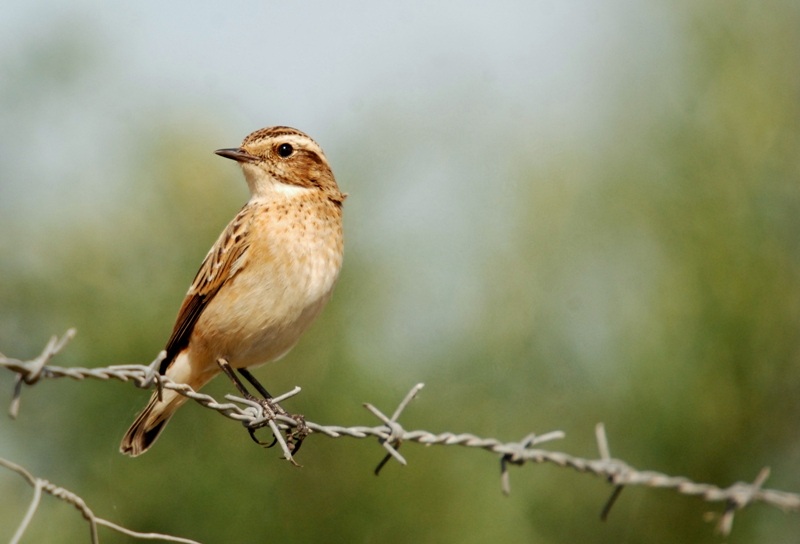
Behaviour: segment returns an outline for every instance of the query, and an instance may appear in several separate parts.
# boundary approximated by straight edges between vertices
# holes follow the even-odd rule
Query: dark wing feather
[[[229,224],[206,256],[180,308],[172,334],[166,345],[167,356],[160,366],[160,373],[164,374],[174,359],[188,344],[195,325],[204,309],[224,285],[241,270],[249,247],[248,231],[255,208],[247,204]]]

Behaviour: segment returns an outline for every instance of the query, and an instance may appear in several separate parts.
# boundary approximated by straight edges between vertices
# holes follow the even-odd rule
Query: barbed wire
[[[44,479],[36,477],[19,465],[0,457],[0,465],[22,476],[34,489],[34,495],[30,505],[23,519],[12,538],[9,544],[18,544],[38,508],[41,497],[43,491],[76,507],[88,522],[90,527],[90,537],[93,544],[99,543],[97,526],[102,525],[120,533],[140,539],[154,539],[185,544],[201,544],[196,541],[180,537],[156,533],[142,533],[131,530],[96,516],[81,497]]]
[[[539,435],[532,433],[517,442],[505,442],[468,433],[434,433],[422,430],[406,430],[398,421],[404,410],[422,388],[423,384],[413,386],[390,417],[368,402],[363,406],[381,422],[377,426],[354,426],[322,425],[275,413],[261,402],[232,395],[225,395],[226,403],[219,402],[211,396],[197,392],[185,384],[176,383],[157,372],[165,355],[163,351],[150,365],[121,365],[93,368],[51,366],[47,364],[76,334],[71,328],[62,338],[52,337],[40,355],[28,361],[13,359],[0,354],[0,365],[16,374],[9,414],[13,418],[17,417],[23,385],[33,385],[42,379],[58,378],[112,380],[131,382],[137,387],[145,389],[157,387],[159,395],[163,389],[173,390],[212,410],[241,423],[250,431],[269,426],[281,448],[286,459],[293,462],[292,453],[283,434],[292,442],[291,432],[301,427],[307,428],[309,435],[318,434],[333,438],[376,438],[387,453],[375,470],[376,475],[390,459],[394,459],[404,465],[408,464],[397,448],[404,442],[414,442],[426,445],[459,446],[482,449],[499,455],[501,472],[501,489],[506,494],[510,493],[509,466],[547,463],[604,478],[615,488],[602,511],[601,518],[605,518],[624,487],[633,485],[674,490],[681,494],[699,497],[709,502],[721,502],[726,504],[715,528],[724,535],[730,534],[735,513],[754,503],[762,503],[788,511],[800,512],[800,494],[762,488],[769,475],[769,468],[763,468],[752,482],[737,482],[725,488],[659,472],[638,470],[622,460],[612,457],[603,425],[596,425],[596,439],[600,458],[586,459],[561,452],[543,449],[536,446],[565,437],[562,431],[554,431]],[[77,507],[90,522],[92,529],[92,542],[96,542],[96,524],[102,524],[124,532],[128,530],[95,517],[80,498],[45,481],[35,478],[18,466],[6,461],[0,464],[21,474],[33,485],[37,493],[19,530],[23,531],[36,508],[41,490],[68,501]],[[139,538],[160,538],[180,542],[194,542],[189,540],[130,531],[126,533]],[[296,388],[272,400],[277,403],[301,392]]]

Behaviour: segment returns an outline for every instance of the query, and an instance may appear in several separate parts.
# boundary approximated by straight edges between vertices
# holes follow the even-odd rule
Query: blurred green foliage
[[[635,465],[723,485],[754,478],[761,466],[773,467],[769,487],[799,491],[800,341],[800,13],[789,1],[761,9],[741,3],[673,7],[681,31],[680,88],[668,101],[629,109],[636,82],[620,82],[620,99],[605,105],[613,112],[595,148],[532,153],[524,140],[502,140],[516,160],[494,191],[465,214],[476,227],[459,233],[462,244],[425,251],[425,237],[438,225],[398,224],[392,232],[365,233],[371,218],[380,215],[380,167],[369,160],[380,156],[384,170],[416,160],[415,148],[399,141],[415,121],[384,113],[361,142],[354,128],[348,141],[332,142],[335,172],[347,192],[348,245],[345,269],[332,304],[286,360],[257,371],[272,390],[305,389],[288,407],[319,423],[372,423],[359,404],[367,400],[389,411],[413,382],[428,383],[403,420],[407,427],[517,439],[530,432],[564,429],[568,438],[552,447],[595,457],[592,427],[604,420],[614,455]],[[19,421],[0,420],[0,454],[81,495],[97,514],[137,530],[165,532],[211,542],[311,541],[372,542],[719,542],[701,513],[714,508],[668,492],[628,488],[605,524],[596,517],[610,490],[603,482],[548,466],[512,470],[512,497],[501,497],[495,460],[481,452],[404,446],[410,467],[388,466],[378,479],[370,472],[384,451],[372,443],[312,437],[299,455],[300,471],[250,443],[243,428],[194,405],[183,408],[152,452],[133,461],[116,453],[119,439],[148,394],[122,384],[46,382],[24,392]],[[210,244],[247,195],[239,173],[209,150],[233,144],[209,120],[153,116],[126,131],[123,149],[115,148],[112,197],[93,201],[85,209],[39,217],[0,216],[3,258],[0,262],[0,350],[21,359],[35,355],[49,335],[76,326],[80,335],[56,363],[86,366],[149,362],[163,346],[186,287]],[[69,47],[74,74],[59,61],[56,73],[35,48],[24,78],[2,85],[4,110],[38,80],[55,96],[95,62],[81,47]],[[730,542],[793,542],[800,533],[799,518],[756,506],[737,517]],[[76,511],[45,498],[25,542],[76,542],[86,538],[87,528]],[[11,536],[31,494],[13,475],[0,472],[0,540]],[[471,302],[437,292],[421,293],[430,305],[408,305],[408,291],[437,276]],[[406,345],[420,325],[436,346]],[[455,144],[440,151],[449,161],[470,163]],[[461,312],[456,327],[439,319],[443,308]],[[481,248],[476,262],[456,254],[463,247]],[[207,390],[221,397],[231,386],[218,379]],[[1,177],[11,176],[9,155],[0,162]],[[0,374],[0,390],[10,391],[11,376]],[[106,532],[102,542],[130,541]],[[464,174],[466,187],[485,186]]]

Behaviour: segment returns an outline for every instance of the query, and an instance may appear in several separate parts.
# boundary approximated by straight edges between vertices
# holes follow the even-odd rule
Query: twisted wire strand
[[[725,508],[716,529],[726,535],[730,533],[734,513],[753,503],[762,503],[788,511],[800,512],[800,494],[762,488],[770,472],[764,468],[752,482],[737,482],[725,488],[710,484],[695,482],[685,477],[669,475],[653,471],[638,470],[621,460],[611,457],[607,439],[602,423],[595,428],[600,459],[587,459],[535,446],[564,437],[564,432],[554,431],[541,435],[531,434],[516,442],[505,442],[468,433],[434,433],[423,430],[406,430],[397,420],[424,385],[416,384],[389,417],[369,403],[363,406],[382,422],[374,426],[355,426],[323,425],[311,422],[304,423],[312,433],[334,438],[376,438],[388,453],[376,470],[376,474],[391,457],[404,465],[406,461],[397,449],[402,442],[414,442],[426,445],[461,446],[482,449],[496,454],[500,457],[502,490],[510,493],[508,466],[529,463],[548,463],[605,478],[615,489],[602,514],[603,519],[624,486],[636,485],[649,487],[672,489],[681,494],[700,497],[709,502],[724,502]],[[291,453],[279,431],[289,432],[302,423],[284,415],[270,416],[261,403],[228,394],[224,403],[159,374],[158,368],[164,356],[163,351],[150,365],[119,365],[96,368],[50,366],[46,363],[62,350],[75,333],[72,329],[60,339],[53,337],[38,357],[27,362],[0,355],[0,366],[16,374],[14,391],[9,415],[15,417],[19,407],[22,384],[32,385],[42,379],[69,378],[76,380],[92,379],[131,382],[137,387],[145,389],[157,387],[159,392],[164,388],[176,391],[203,406],[241,423],[250,430],[270,425],[288,460],[292,460]],[[95,518],[84,504],[71,500],[87,517],[105,525],[109,523]],[[273,400],[279,402],[300,392],[297,387]],[[188,540],[174,540],[180,542],[192,542]]]
[[[35,477],[23,467],[0,457],[0,466],[18,474],[30,485],[34,488],[34,496],[26,513],[11,540],[9,544],[19,544],[38,507],[43,491],[72,505],[79,510],[90,526],[90,539],[93,544],[99,543],[97,526],[102,525],[120,533],[140,539],[160,540],[185,544],[200,544],[199,542],[185,538],[156,533],[142,533],[131,530],[96,516],[81,497],[70,491],[41,478]]]

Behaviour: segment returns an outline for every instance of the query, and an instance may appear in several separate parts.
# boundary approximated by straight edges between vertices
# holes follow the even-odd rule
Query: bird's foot
[[[247,379],[264,397],[257,397],[250,393],[230,366],[228,362],[219,358],[218,363],[223,372],[227,375],[241,395],[249,401],[261,406],[265,417],[258,422],[246,425],[252,440],[263,447],[270,448],[279,442],[287,459],[297,466],[299,466],[292,457],[300,448],[304,439],[311,433],[303,415],[288,413],[255,378],[247,369],[238,369],[239,373]],[[260,440],[256,435],[256,430],[269,426],[273,433],[273,439],[268,442]],[[286,437],[284,438],[276,422],[284,423],[286,431]]]
[[[284,454],[284,458],[291,462],[295,466],[300,467],[293,457],[299,450],[304,440],[311,432],[302,414],[289,414],[273,399],[257,399],[252,399],[263,407],[266,417],[260,421],[246,426],[252,440],[263,447],[270,448],[279,443]],[[270,442],[261,441],[256,435],[256,430],[269,426],[273,434],[273,438]],[[284,427],[283,433],[277,423],[282,423]]]
[[[262,408],[266,417],[261,421],[247,427],[251,437],[256,443],[267,448],[273,447],[278,441],[277,436],[274,436],[272,441],[266,442],[259,440],[256,434],[257,430],[266,426],[270,426],[270,422],[277,421],[286,425],[286,442],[290,449],[291,453],[294,454],[298,451],[303,441],[311,432],[302,414],[290,414],[271,398],[258,398],[250,395],[248,399],[260,405]]]

